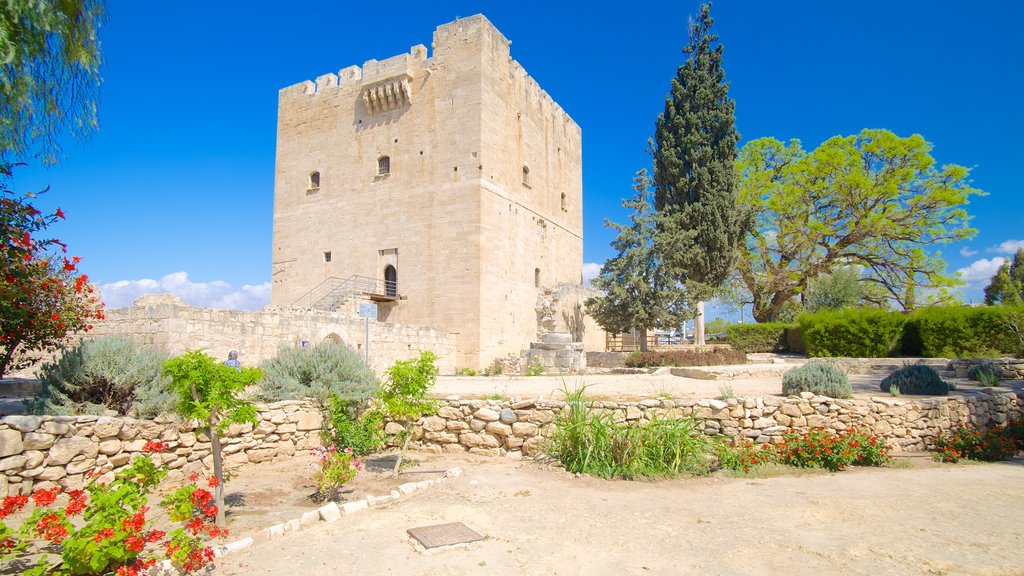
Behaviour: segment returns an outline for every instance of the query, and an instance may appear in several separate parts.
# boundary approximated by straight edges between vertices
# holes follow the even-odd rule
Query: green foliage
[[[1001,380],[1001,370],[996,366],[988,361],[971,367],[968,371],[968,377],[979,382],[980,385],[990,387],[1000,386]]]
[[[730,323],[722,318],[716,318],[705,322],[705,331],[710,334],[725,333]]]
[[[328,417],[327,425],[321,433],[325,445],[337,447],[341,449],[350,449],[357,456],[375,452],[383,446],[384,440],[383,428],[384,422],[383,415],[377,410],[371,409],[363,410],[364,405],[356,401],[345,401],[335,395],[330,398],[327,411]]]
[[[915,314],[923,356],[956,358],[971,357],[994,357],[1004,355],[1019,355],[1024,351],[1021,340],[1012,325],[1016,315],[1024,314],[1024,306],[987,306],[981,307],[949,306],[945,307],[931,307],[919,310]]]
[[[824,310],[839,310],[856,306],[864,296],[864,287],[860,281],[860,271],[858,267],[851,266],[839,267],[831,273],[824,274],[809,280],[804,296],[804,306],[807,311],[812,313]]]
[[[438,372],[435,362],[437,358],[433,352],[422,351],[416,359],[398,361],[385,371],[385,379],[379,391],[380,409],[389,419],[406,423],[422,416],[436,413],[438,406],[437,401],[427,397],[427,393],[434,386]]]
[[[739,137],[735,127],[735,104],[728,94],[729,85],[722,67],[723,46],[711,31],[713,20],[710,14],[710,4],[703,4],[699,18],[689,24],[689,40],[683,51],[687,59],[677,70],[666,99],[664,110],[656,119],[654,139],[650,144],[656,188],[655,206],[658,212],[656,246],[670,277],[676,283],[683,284],[696,302],[708,300],[717,293],[735,268],[736,250],[741,237],[737,211],[735,162]]]
[[[884,357],[896,354],[903,335],[905,317],[901,314],[875,309],[850,309],[841,311],[827,311],[802,315],[799,319],[807,354],[813,357]]]
[[[723,401],[736,398],[735,392],[732,386],[727,384],[719,385],[719,394],[718,399]]]
[[[585,387],[571,392],[566,391],[568,411],[559,414],[555,421],[555,430],[551,439],[551,454],[560,460],[568,471],[595,475],[601,477],[619,477],[626,478],[671,476],[686,472],[701,474],[707,471],[706,455],[709,449],[707,440],[693,419],[654,419],[644,424],[616,423],[611,413],[595,410],[591,401],[585,397]]]
[[[64,0],[60,1],[12,1],[0,3],[0,95],[4,112],[0,118],[0,158],[25,157],[35,143],[39,143],[39,154],[47,161],[56,161],[60,150],[55,139],[66,129],[78,134],[87,134],[97,126],[96,111],[100,79],[101,50],[97,32],[107,17],[103,0]]]
[[[199,350],[195,349],[163,363],[163,374],[171,378],[171,389],[177,397],[176,410],[181,417],[208,421],[221,433],[232,423],[257,423],[256,406],[240,397],[245,388],[256,383],[263,375],[258,368],[244,368],[240,371],[221,363]]]
[[[935,442],[935,458],[945,462],[958,462],[962,459],[993,462],[1010,459],[1024,450],[1024,422],[1010,422],[1009,423],[982,430],[961,427],[939,434]]]
[[[325,405],[333,395],[346,402],[357,402],[362,408],[378,389],[375,375],[356,350],[350,346],[327,340],[313,347],[301,348],[283,348],[272,358],[261,363],[260,367],[265,375],[259,383],[261,398],[268,401],[313,398]]]
[[[785,335],[786,348],[793,353],[806,354],[806,346],[804,341],[802,328],[797,324],[786,326]]]
[[[478,375],[475,369],[469,368],[463,368],[456,371],[456,376],[466,376],[470,377]]]
[[[161,367],[164,357],[151,347],[137,345],[130,336],[105,336],[83,341],[61,355],[56,362],[44,364],[40,372],[41,392],[32,400],[26,402],[29,413],[59,415],[84,414],[101,414],[106,410],[141,418],[148,418],[174,410],[175,396],[169,391],[169,379],[161,376]]]
[[[654,249],[655,217],[650,202],[651,180],[642,169],[634,179],[634,197],[623,201],[623,207],[632,210],[630,225],[621,225],[606,220],[606,226],[618,232],[611,245],[618,254],[604,263],[600,274],[591,282],[595,288],[604,292],[604,296],[589,298],[586,302],[586,311],[602,328],[611,333],[623,333],[635,328],[644,331],[650,328],[677,326],[692,315],[684,293],[674,281],[669,278]],[[641,340],[646,347],[646,337]]]
[[[936,245],[970,238],[977,232],[969,227],[966,206],[970,196],[983,193],[971,186],[970,169],[952,164],[937,167],[928,142],[918,134],[902,138],[886,130],[863,130],[858,136],[834,137],[807,153],[795,139],[787,145],[772,138],[755,139],[744,146],[736,163],[739,176],[738,195],[745,241],[740,243],[739,273],[752,296],[754,317],[759,321],[774,321],[785,304],[800,295],[811,280],[844,267],[861,266],[865,299],[876,304],[895,302],[905,309],[916,308],[915,294],[925,289],[935,301],[950,299],[949,290],[962,282],[948,273]]]
[[[332,445],[325,447],[315,448],[314,453],[317,457],[316,469],[313,475],[313,479],[317,486],[317,491],[313,501],[320,502],[334,499],[343,485],[355,477],[362,466],[362,462],[355,458],[353,450],[347,448],[343,450]]]
[[[985,289],[985,303],[989,305],[1001,304],[1006,305],[1019,305],[1024,304],[1024,248],[1018,250],[1011,260],[1006,258]]]
[[[786,338],[786,330],[789,325],[782,323],[758,323],[754,324],[741,324],[731,325],[727,328],[728,342],[733,348],[748,353],[758,353],[783,351],[787,349]]]
[[[639,352],[629,355],[625,360],[625,366],[638,368],[647,367],[675,366],[679,367],[747,364],[747,358],[744,352],[730,348],[717,347],[706,350],[678,350],[659,352]]]
[[[792,395],[798,395],[803,392],[811,392],[817,395],[827,396],[833,398],[850,398],[852,394],[852,389],[847,376],[838,366],[825,362],[813,361],[788,371],[783,375],[783,394],[787,396]]]
[[[929,366],[916,364],[902,367],[892,373],[881,381],[880,386],[881,391],[888,392],[891,387],[896,387],[901,394],[914,395],[948,395],[950,388],[948,384],[942,380],[936,371]]]
[[[543,375],[544,371],[544,366],[538,361],[536,361],[531,364],[527,366],[524,375],[527,376],[539,376]]]

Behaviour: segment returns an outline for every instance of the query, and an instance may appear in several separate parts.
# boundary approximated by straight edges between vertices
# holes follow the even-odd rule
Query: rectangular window
[[[323,259],[325,263],[327,263],[331,262],[332,258],[332,254],[330,251],[326,251],[324,252],[323,253]]]

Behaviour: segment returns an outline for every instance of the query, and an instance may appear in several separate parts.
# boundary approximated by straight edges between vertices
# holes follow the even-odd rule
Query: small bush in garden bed
[[[894,386],[901,394],[914,395],[948,395],[950,388],[949,384],[943,381],[936,371],[928,365],[909,365],[898,369],[881,381],[880,386],[881,391],[889,393]]]
[[[708,451],[708,441],[693,419],[656,419],[646,424],[616,423],[612,414],[594,409],[593,402],[585,398],[585,387],[572,392],[566,391],[568,410],[555,418],[555,430],[552,436],[550,453],[561,461],[567,471],[591,474],[604,478],[616,477],[627,478],[668,476],[688,472],[701,474],[707,471],[706,455]]]
[[[757,445],[747,438],[736,440],[725,440],[719,447],[717,453],[720,465],[727,469],[749,472],[752,467],[763,464],[775,463],[804,468],[821,468],[831,471],[839,471],[850,465],[865,466],[880,466],[890,459],[889,450],[885,443],[876,436],[852,428],[842,432],[835,432],[831,429],[819,428],[803,433],[792,432],[784,435],[782,443]]]
[[[792,325],[781,323],[756,323],[754,324],[743,324],[731,325],[727,327],[727,338],[731,346],[746,353],[756,353],[779,352],[787,350],[786,329]]]
[[[679,367],[747,364],[747,358],[744,352],[730,348],[714,348],[707,350],[683,350],[644,352],[632,354],[626,358],[625,363],[627,367],[651,367],[672,366]]]
[[[361,411],[364,403],[357,401],[346,401],[332,394],[327,407],[327,420],[321,434],[325,445],[351,450],[357,457],[380,450],[384,444],[384,416],[379,410],[372,408]]]
[[[802,392],[811,392],[815,394],[835,398],[848,398],[852,396],[852,389],[847,376],[841,369],[832,364],[815,361],[787,371],[783,376],[783,395],[798,395]]]
[[[342,486],[353,478],[362,468],[362,462],[355,457],[351,448],[339,449],[333,446],[315,448],[310,453],[317,457],[313,479],[317,485],[317,491],[313,498],[314,502],[322,502],[334,499]]]
[[[15,559],[34,563],[24,574],[138,576],[164,558],[171,561],[187,573],[198,571],[211,563],[214,557],[212,549],[204,544],[208,539],[226,536],[228,532],[210,523],[217,513],[210,491],[195,485],[199,475],[190,476],[191,483],[182,486],[161,501],[168,521],[183,524],[169,532],[156,528],[148,517],[147,499],[167,473],[167,469],[158,467],[147,456],[136,456],[131,465],[117,473],[108,485],[93,478],[83,490],[70,490],[65,493],[58,487],[48,490],[38,489],[30,496],[10,496],[3,499],[0,518],[6,518],[24,509],[31,501],[35,507],[16,530],[0,522],[0,561],[6,563]],[[167,448],[161,442],[151,441],[146,446],[148,451],[159,452]],[[45,554],[59,546],[59,561],[54,561]],[[216,478],[209,478],[210,487],[215,486]]]
[[[935,459],[945,462],[958,462],[963,459],[991,462],[1005,460],[1015,456],[1024,449],[1024,423],[1013,422],[984,430],[974,430],[962,427],[953,430],[948,433],[942,433],[935,439]]]
[[[814,357],[854,357],[863,358],[892,356],[898,353],[906,319],[902,314],[878,309],[849,309],[840,311],[829,311],[800,315],[799,321],[808,355]]]
[[[971,367],[968,372],[968,377],[979,382],[979,385],[983,386],[992,387],[999,386],[1001,382],[1001,370],[996,366],[988,361]]]
[[[373,371],[353,347],[328,340],[309,348],[283,348],[273,357],[261,363],[260,367],[265,374],[259,384],[261,400],[274,401],[310,398],[326,403],[333,395],[347,402],[357,402],[363,406],[376,392],[378,387],[376,377]]]

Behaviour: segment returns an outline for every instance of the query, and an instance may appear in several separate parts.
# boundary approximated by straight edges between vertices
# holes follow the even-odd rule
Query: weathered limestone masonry
[[[6,416],[0,422],[0,495],[25,494],[37,487],[58,484],[68,489],[81,488],[89,471],[109,474],[126,466],[135,455],[144,454],[143,447],[148,440],[161,440],[169,446],[169,451],[158,456],[170,470],[168,481],[177,481],[199,469],[213,470],[209,439],[204,427],[198,427],[196,421],[179,421],[172,418],[158,419],[154,421],[90,416],[63,417]],[[323,419],[319,411],[306,401],[285,401],[259,406],[259,425],[233,425],[221,439],[227,467],[267,461],[319,445]]]
[[[705,432],[733,437],[746,437],[758,442],[779,442],[787,430],[804,431],[816,426],[844,430],[852,426],[884,437],[896,450],[916,451],[932,447],[936,436],[942,431],[961,425],[981,426],[1024,419],[1024,391],[988,390],[951,396],[910,400],[888,397],[842,400],[810,395],[786,398],[774,396],[727,400],[673,400],[649,399],[638,402],[596,402],[595,407],[612,413],[618,422],[645,423],[653,417],[665,418],[694,417],[702,421]],[[567,409],[564,402],[526,400],[514,403],[479,400],[449,400],[437,415],[422,419],[415,428],[413,445],[424,451],[462,452],[515,457],[534,456],[541,452],[554,429],[553,420],[559,412]],[[400,432],[398,423],[388,423],[389,432]]]
[[[457,333],[457,367],[480,370],[497,358],[517,355],[536,338],[536,301],[539,287],[582,283],[582,134],[579,126],[510,55],[510,43],[483,15],[477,15],[441,25],[434,32],[430,55],[424,45],[413,46],[408,53],[343,69],[281,89],[279,97],[274,205],[272,304],[289,306],[319,286],[351,277],[365,277],[380,283],[391,280],[392,300],[379,302],[378,319],[429,326]],[[317,300],[332,306],[333,298]]]
[[[202,348],[215,357],[226,358],[229,350],[238,350],[243,365],[252,366],[275,355],[280,348],[300,346],[304,342],[313,345],[328,339],[348,344],[362,352],[365,348],[365,320],[341,313],[285,307],[269,306],[256,311],[209,309],[189,306],[173,295],[147,295],[138,299],[132,307],[108,310],[104,321],[97,322],[88,337],[117,334],[131,335],[140,342],[158,346],[175,355],[187,350]],[[439,358],[437,365],[442,372],[453,372],[455,364],[455,335],[430,328],[378,322],[370,320],[370,364],[379,374],[396,361],[412,358],[422,350],[434,352]]]

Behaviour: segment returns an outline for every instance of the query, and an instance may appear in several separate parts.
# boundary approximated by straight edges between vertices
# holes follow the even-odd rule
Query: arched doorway
[[[385,294],[390,297],[397,297],[397,272],[395,267],[389,264],[384,269],[385,290]]]

